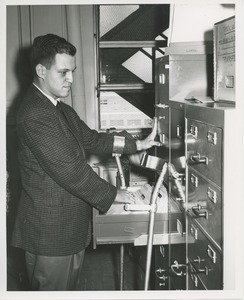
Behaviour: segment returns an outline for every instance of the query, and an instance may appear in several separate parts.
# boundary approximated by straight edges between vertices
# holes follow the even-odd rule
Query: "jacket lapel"
[[[77,136],[76,131],[73,127],[72,124],[73,123],[69,121],[70,119],[68,114],[64,106],[60,100],[60,104],[62,108],[62,112],[57,109],[46,96],[42,93],[33,85],[34,93],[37,93],[39,98],[41,98],[43,102],[42,102],[44,106],[49,105],[47,106],[51,108],[49,109],[53,109],[57,112],[56,113],[63,124],[68,128],[70,132],[73,136],[78,144],[78,145],[82,152],[84,157],[86,157],[85,152],[83,145],[82,145],[79,137]]]

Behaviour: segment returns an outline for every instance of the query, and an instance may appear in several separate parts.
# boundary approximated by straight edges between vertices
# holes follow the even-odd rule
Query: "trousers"
[[[76,254],[67,256],[63,256],[53,257],[36,255],[31,253],[27,251],[25,253],[26,266],[28,278],[30,283],[31,289],[35,291],[61,291],[82,290],[81,271],[84,258],[85,249]]]

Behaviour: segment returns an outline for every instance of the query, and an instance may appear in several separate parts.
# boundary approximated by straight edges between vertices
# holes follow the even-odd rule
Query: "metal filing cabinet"
[[[158,130],[159,138],[164,146],[156,149],[156,154],[172,164],[178,177],[174,179],[168,171],[164,179],[165,183],[168,188],[171,201],[173,201],[182,213],[181,218],[177,220],[178,231],[184,233],[185,231],[185,220],[183,204],[185,197],[181,195],[185,193],[185,158],[184,135],[185,128],[184,117],[184,101],[171,101],[170,98],[175,91],[171,89],[169,78],[174,71],[169,68],[174,67],[178,64],[177,57],[181,64],[185,65],[182,56],[178,56],[173,58],[167,56],[156,60],[156,67],[155,85],[156,93],[155,114],[158,118]],[[176,273],[172,272],[170,267],[175,261],[186,262],[186,252],[185,243],[173,244],[169,238],[169,245],[155,246],[155,289],[162,289],[181,290],[186,288],[186,283],[185,276],[178,276]],[[179,190],[177,185],[181,184],[183,192],[179,194]],[[172,222],[170,220],[169,225],[169,232],[174,232],[171,226]],[[174,217],[169,211],[169,220]],[[177,147],[173,146],[177,143]]]
[[[233,267],[233,256],[227,254],[230,249],[225,248],[226,243],[231,243],[231,238],[224,230],[224,221],[228,221],[227,216],[232,211],[225,211],[230,204],[231,199],[227,197],[228,191],[231,187],[226,183],[227,173],[226,163],[228,156],[228,150],[227,145],[234,139],[230,133],[230,126],[233,126],[233,117],[235,110],[233,104],[219,103],[212,103],[210,104],[189,104],[185,106],[186,130],[186,157],[187,161],[186,170],[186,182],[187,234],[187,261],[188,267],[187,288],[200,290],[204,289],[211,290],[218,290],[227,289],[229,279],[226,271],[228,266]],[[229,168],[228,173],[232,171]]]

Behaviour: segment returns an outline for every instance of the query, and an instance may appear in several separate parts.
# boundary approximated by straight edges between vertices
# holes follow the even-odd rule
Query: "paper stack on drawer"
[[[132,204],[141,205],[150,205],[151,196],[153,192],[153,188],[154,187],[149,184],[147,184],[141,187],[142,188],[137,187],[133,189],[129,188],[127,189],[130,191],[134,198],[134,203],[130,203]],[[168,211],[168,193],[165,187],[162,185],[159,191],[158,197],[156,203],[157,208],[156,211],[158,213],[167,213]],[[124,208],[125,204],[113,204],[107,212],[106,214],[138,214],[145,214],[150,213],[147,211],[142,211],[144,210],[136,211],[126,211]]]

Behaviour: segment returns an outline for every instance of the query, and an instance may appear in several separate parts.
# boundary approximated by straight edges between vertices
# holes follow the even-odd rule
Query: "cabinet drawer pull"
[[[160,269],[155,270],[155,274],[157,278],[166,281],[164,280],[168,279],[168,277],[161,273],[165,273],[167,271],[164,269],[158,268]]]
[[[209,187],[208,186],[207,195],[208,197],[215,205],[217,201],[217,192],[211,188]]]
[[[176,134],[177,138],[181,139],[182,137],[182,127],[179,125],[177,125],[176,130]]]
[[[196,275],[195,274],[191,274],[191,278],[193,282],[195,287],[198,287],[198,279]]]
[[[208,219],[209,215],[210,215],[208,211],[209,210],[204,209],[206,208],[201,206],[202,205],[199,205],[192,207],[192,210],[194,214],[198,217],[203,217],[207,219]]]
[[[192,235],[195,239],[196,241],[198,238],[198,229],[192,224],[191,223],[190,230],[190,231]]]
[[[198,177],[193,174],[191,174],[190,179],[191,184],[196,187],[198,187],[199,180]]]
[[[217,259],[217,257],[216,253],[209,244],[207,250],[208,257],[209,256],[213,263],[216,263]]]
[[[165,251],[165,247],[162,245],[160,245],[159,248],[159,250],[162,256],[165,257],[166,256]]]
[[[160,108],[164,109],[169,107],[169,105],[164,104],[160,103],[155,105],[156,108]]]
[[[198,127],[197,126],[191,125],[190,128],[190,132],[192,136],[196,139],[197,139],[198,133]]]
[[[199,274],[205,274],[205,276],[208,276],[209,272],[213,270],[211,269],[210,269],[206,266],[202,269],[196,269],[196,272]]]
[[[195,154],[197,155],[192,155],[191,158],[192,161],[197,164],[204,164],[208,165],[208,158],[205,156],[201,156],[200,153]]]
[[[166,137],[166,135],[164,133],[160,134],[162,133],[159,134],[160,142],[163,144],[165,144],[167,140]]]
[[[163,283],[159,283],[159,286],[165,286],[166,285],[164,281]]]
[[[178,261],[174,261],[174,264],[171,265],[171,270],[175,275],[180,276],[181,276],[181,277],[186,275],[185,271],[184,273],[183,270],[180,271],[176,271],[176,269],[179,270],[179,269],[184,267],[185,269],[187,265],[185,264],[179,264]]]
[[[160,75],[159,73],[159,83],[161,84],[165,84],[165,74],[161,73]]]
[[[204,261],[206,260],[199,257],[201,256],[198,256],[194,259],[193,260],[194,262],[199,264]]]
[[[211,131],[207,132],[207,139],[208,143],[210,143],[216,145],[217,145],[217,133],[215,132],[209,132]]]

